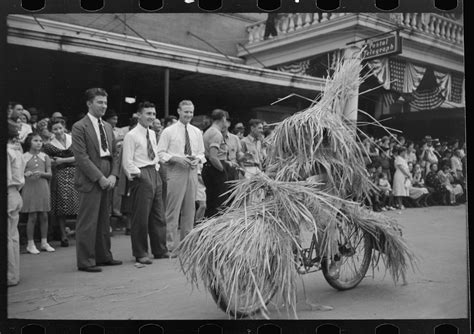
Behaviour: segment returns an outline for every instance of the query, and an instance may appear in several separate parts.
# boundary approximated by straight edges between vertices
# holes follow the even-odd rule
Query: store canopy
[[[324,85],[324,79],[247,66],[242,64],[242,59],[235,57],[227,57],[220,54],[199,50],[123,35],[60,22],[19,15],[10,15],[7,20],[8,28],[8,43],[11,44],[99,57],[189,72],[196,73],[197,80],[200,74],[216,76],[233,80],[238,80],[240,89],[256,89],[255,84],[261,84],[265,86],[284,87],[286,92],[290,88],[312,92],[321,91]]]

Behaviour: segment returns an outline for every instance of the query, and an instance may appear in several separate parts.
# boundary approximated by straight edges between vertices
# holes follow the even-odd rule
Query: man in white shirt
[[[156,117],[155,104],[148,102],[141,102],[138,107],[138,125],[126,134],[123,141],[122,166],[130,182],[130,191],[132,207],[131,222],[131,238],[133,255],[139,263],[146,264],[152,263],[148,255],[148,235],[150,239],[151,250],[155,259],[162,258],[171,258],[166,246],[166,225],[162,195],[162,182],[158,172],[160,167],[155,132],[149,128],[153,123]]]
[[[163,130],[158,145],[158,153],[167,171],[166,217],[168,240],[171,243],[170,248],[175,249],[181,239],[183,239],[191,230],[193,226],[195,213],[195,203],[197,183],[197,169],[199,162],[205,163],[203,138],[201,131],[196,127],[190,124],[190,122],[194,115],[194,106],[192,102],[188,100],[184,100],[179,103],[178,111],[179,117],[179,121]],[[177,231],[180,215],[181,213],[180,230],[180,239],[178,239]]]

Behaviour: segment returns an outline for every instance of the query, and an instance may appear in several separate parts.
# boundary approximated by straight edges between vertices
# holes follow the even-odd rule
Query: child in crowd
[[[376,212],[382,211],[379,194],[379,191],[375,191],[371,193],[370,200],[372,207],[372,209]],[[376,166],[373,164],[369,164],[367,168],[368,168],[367,172],[370,180],[373,184],[377,186],[378,183],[378,179],[376,171]]]
[[[388,149],[382,149],[380,153],[380,157],[378,161],[381,167],[383,172],[387,174],[389,182],[393,181],[392,180],[392,176],[390,168],[391,162],[390,163],[390,158],[388,153]]]
[[[25,182],[22,192],[23,206],[20,212],[28,214],[27,231],[28,244],[26,249],[29,254],[38,254],[40,253],[35,244],[34,239],[34,234],[36,222],[39,217],[41,236],[41,250],[52,252],[56,250],[47,243],[48,225],[48,213],[50,210],[50,196],[49,181],[52,177],[51,164],[51,160],[45,153],[41,152],[43,145],[42,136],[36,132],[28,135],[25,141],[25,147],[28,151],[22,155],[26,165],[24,170]]]
[[[387,173],[382,172],[378,176],[378,184],[377,184],[380,190],[380,197],[383,211],[389,210],[393,210],[396,209],[392,206],[393,204],[393,197],[392,188],[388,179]]]

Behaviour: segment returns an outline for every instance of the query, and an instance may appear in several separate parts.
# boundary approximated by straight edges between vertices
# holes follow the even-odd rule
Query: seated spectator
[[[429,194],[429,192],[427,188],[419,185],[417,186],[414,185],[414,179],[413,172],[414,172],[412,163],[408,163],[409,172],[411,173],[412,177],[411,179],[407,180],[407,185],[409,193],[409,197],[414,201],[414,205],[417,207],[423,206],[427,206],[427,204],[426,200]]]
[[[450,194],[444,185],[442,184],[440,176],[438,174],[438,165],[439,164],[435,163],[430,165],[430,172],[426,174],[425,185],[433,190],[432,194],[436,197],[439,197],[441,204],[446,205],[449,203],[448,199]]]
[[[462,189],[461,185],[457,184],[453,184],[454,180],[454,177],[449,167],[450,166],[446,164],[444,165],[443,165],[442,169],[438,171],[438,176],[440,180],[441,183],[449,193],[450,204],[452,205],[456,205],[457,203],[457,198],[463,195],[464,193],[463,189]]]

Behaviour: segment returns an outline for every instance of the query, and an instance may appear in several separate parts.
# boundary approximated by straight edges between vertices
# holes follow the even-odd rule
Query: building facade
[[[74,120],[86,111],[82,95],[85,89],[94,86],[105,87],[110,94],[109,105],[121,114],[121,121],[125,122],[136,106],[125,103],[125,97],[155,101],[160,116],[174,114],[179,100],[190,99],[195,102],[197,115],[209,114],[213,108],[228,109],[235,120],[244,121],[257,116],[273,123],[308,106],[308,101],[297,96],[313,99],[321,92],[326,77],[349,44],[362,46],[376,36],[397,30],[402,40],[402,52],[365,61],[367,69],[373,73],[360,88],[359,108],[389,126],[402,129],[411,137],[422,137],[428,132],[446,132],[446,123],[453,133],[464,132],[465,107],[464,98],[464,34],[462,17],[450,14],[415,13],[292,13],[271,15],[254,13],[226,14],[79,14],[9,15],[8,30],[9,98],[44,110],[48,114],[59,110]],[[290,94],[296,96],[279,103],[274,102]],[[358,118],[365,120],[362,112]]]

